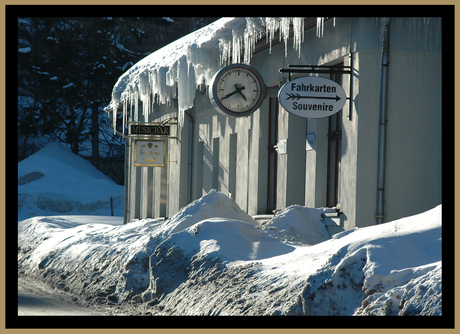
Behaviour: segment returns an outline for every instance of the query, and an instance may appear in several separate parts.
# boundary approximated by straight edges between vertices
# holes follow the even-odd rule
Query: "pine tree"
[[[44,143],[35,139],[43,138],[49,141],[59,141],[67,144],[75,154],[90,155],[93,165],[100,169],[101,150],[105,159],[115,158],[123,161],[123,144],[120,137],[114,137],[103,109],[110,101],[112,89],[118,78],[134,64],[150,53],[182,36],[215,20],[217,18],[178,18],[166,19],[159,17],[150,18],[106,17],[32,17],[18,19],[18,142],[19,159],[24,158],[41,148]]]

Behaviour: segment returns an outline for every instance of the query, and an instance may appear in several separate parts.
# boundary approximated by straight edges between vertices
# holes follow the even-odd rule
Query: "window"
[[[341,155],[342,133],[342,109],[339,112],[329,117],[328,140],[328,152],[327,175],[327,197],[326,202],[328,207],[335,207],[340,201],[339,191],[340,179],[340,165]],[[340,74],[331,74],[330,79],[340,84],[343,82]],[[343,67],[343,63],[337,65]]]
[[[235,133],[230,135],[230,142],[229,163],[229,180],[228,191],[230,195],[231,193],[231,198],[235,199],[236,193],[236,177],[237,155],[237,134]]]
[[[212,164],[212,188],[216,190],[220,190],[219,187],[219,138],[215,138],[213,139]]]
[[[276,149],[278,141],[278,115],[279,111],[278,98],[269,97],[269,118],[268,141],[268,169],[267,192],[267,213],[272,213],[276,210],[277,182],[277,164],[278,154]]]

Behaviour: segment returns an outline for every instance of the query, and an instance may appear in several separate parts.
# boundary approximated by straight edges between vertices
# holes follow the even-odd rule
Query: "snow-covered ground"
[[[28,277],[23,277],[18,279],[18,316],[106,316],[107,314],[103,312],[98,312],[89,308],[74,303],[72,296],[68,296],[65,292],[45,286],[43,282],[33,280]]]
[[[320,218],[323,209],[292,206],[260,225],[239,208],[233,199],[213,190],[187,206],[167,221],[148,219],[122,225],[122,206],[123,188],[106,179],[84,161],[56,144],[51,144],[19,164],[19,181],[28,182],[18,186],[19,215],[18,230],[18,264],[20,276],[39,279],[76,296],[80,302],[107,307],[121,307],[130,314],[201,315],[442,315],[442,242],[441,205],[421,214],[376,226],[352,229],[330,237]],[[121,197],[115,208],[116,217],[108,216],[107,199]]]
[[[36,216],[54,215],[62,213],[74,215],[111,215],[111,197],[112,197],[114,216],[123,216],[124,187],[117,184],[82,158],[67,150],[62,144],[56,142],[47,145],[39,151],[18,163],[18,219],[21,220]]]

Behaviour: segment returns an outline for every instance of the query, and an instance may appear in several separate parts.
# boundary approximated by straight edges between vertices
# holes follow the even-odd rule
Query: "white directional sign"
[[[301,117],[308,118],[321,118],[330,116],[338,112],[344,106],[346,99],[346,95],[344,90],[341,85],[331,80],[321,77],[301,77],[288,82],[280,89],[278,96],[281,105],[289,112]]]

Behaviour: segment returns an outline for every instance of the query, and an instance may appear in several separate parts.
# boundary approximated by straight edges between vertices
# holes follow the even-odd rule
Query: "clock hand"
[[[247,99],[245,95],[241,92],[244,88],[245,89],[244,85],[242,88],[238,90],[239,93],[244,100],[247,101]]]
[[[221,100],[225,99],[235,94],[236,93],[242,94],[241,95],[245,101],[246,100],[247,100],[245,96],[241,91],[241,90],[245,89],[244,85],[242,88],[238,88],[237,84],[233,85],[235,86],[235,91],[232,92],[221,98]]]
[[[237,91],[246,102],[247,100],[246,96],[242,93],[242,89],[243,90],[246,88],[243,86],[240,88],[237,87],[237,84],[235,84],[235,88]]]
[[[235,92],[230,93],[225,96],[221,98],[221,100],[225,99],[233,95],[239,91],[237,90],[233,91]]]

